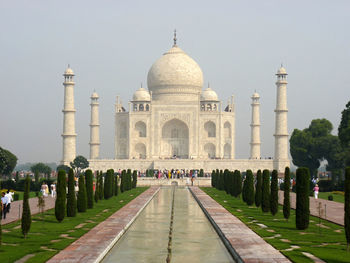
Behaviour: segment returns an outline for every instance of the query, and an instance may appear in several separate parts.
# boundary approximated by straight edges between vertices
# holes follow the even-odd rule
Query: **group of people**
[[[49,188],[48,186],[44,181],[41,187],[41,192],[44,197],[47,197],[49,194]],[[50,187],[51,189],[51,197],[55,197],[56,195],[56,186],[53,182],[53,185],[52,183]]]
[[[1,217],[4,219],[6,219],[6,214],[10,212],[11,204],[11,203],[13,200],[13,194],[15,193],[8,191],[6,193],[4,192],[1,193],[1,210],[2,212]]]

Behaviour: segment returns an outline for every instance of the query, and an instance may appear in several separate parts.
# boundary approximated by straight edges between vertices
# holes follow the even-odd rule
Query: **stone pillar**
[[[95,91],[91,96],[91,105],[90,103],[91,108],[91,112],[90,133],[90,159],[98,159],[99,157],[99,147],[100,143],[99,128],[99,105],[98,100],[99,96]]]
[[[286,78],[287,74],[286,70],[281,66],[276,75],[277,76],[277,80],[276,84],[277,88],[277,96],[275,114],[275,135],[274,133],[275,141],[274,166],[274,169],[278,170],[281,174],[283,172],[286,166],[290,167],[290,162],[288,156],[288,138],[289,136],[287,128],[287,115],[288,111],[287,106],[287,82]]]
[[[77,135],[75,131],[75,113],[76,111],[74,107],[74,86],[75,84],[73,79],[74,75],[73,71],[69,66],[63,74],[64,78],[64,99],[63,120],[63,131],[62,135],[63,141],[63,155],[62,159],[61,164],[68,165],[75,159],[76,155],[76,137]]]
[[[252,105],[252,111],[251,130],[251,138],[250,147],[251,145],[250,152],[250,159],[260,159],[261,155],[260,144],[261,146],[260,135],[260,113],[259,111],[260,105],[259,101],[260,97],[258,93],[254,93],[251,98],[252,98],[252,102],[251,107]]]

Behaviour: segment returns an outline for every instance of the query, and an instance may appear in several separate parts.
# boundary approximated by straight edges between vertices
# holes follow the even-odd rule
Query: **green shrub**
[[[99,192],[98,190],[99,196],[99,200],[102,200],[104,195],[104,188],[103,179],[103,175],[102,171],[100,171],[99,176]]]
[[[87,208],[89,209],[93,208],[94,203],[93,188],[93,177],[92,170],[89,169],[85,171],[86,186],[87,200]]]
[[[270,210],[272,215],[275,215],[278,211],[278,174],[277,170],[273,170],[271,178],[271,184],[270,201]]]
[[[137,184],[137,172],[138,171],[134,170],[132,176],[132,188],[136,188]]]
[[[78,182],[79,188],[77,199],[77,208],[78,212],[86,212],[87,206],[87,196],[86,192],[85,179],[83,174],[80,174]]]
[[[246,192],[245,197],[247,205],[251,206],[252,205],[254,204],[254,179],[253,174],[251,170],[247,170],[246,175],[246,180],[245,178],[246,184]]]
[[[118,174],[115,174],[114,178],[115,184],[115,190],[114,195],[117,196],[118,194],[118,190],[119,192],[118,187],[119,189],[118,182]]]
[[[28,175],[25,180],[26,180],[24,191],[23,204],[23,208],[21,221],[21,225],[22,233],[24,236],[25,239],[26,237],[28,232],[29,232],[31,224],[31,212],[29,204],[29,200],[30,184],[30,179]]]
[[[284,197],[283,208],[283,212],[284,218],[288,220],[290,216],[290,184],[291,186],[290,179],[291,181],[290,175],[290,171],[289,167],[287,167],[285,168],[284,185]]]
[[[303,230],[308,228],[309,222],[309,217],[310,213],[309,208],[309,188],[310,176],[309,169],[304,167],[301,167],[297,169],[296,176],[296,228],[300,230]]]
[[[261,207],[263,212],[269,212],[270,210],[270,171],[265,169],[263,172],[262,181],[262,200]]]
[[[99,172],[96,172],[96,177],[95,188],[94,199],[96,203],[98,202],[99,198]]]
[[[257,178],[255,194],[255,203],[256,207],[259,207],[261,205],[262,193],[262,177],[261,170],[258,170],[257,173]]]
[[[14,201],[18,201],[19,199],[19,194],[18,193],[14,193]]]
[[[75,179],[73,169],[69,169],[68,176],[68,186],[67,205],[67,217],[75,217],[76,215],[77,203],[76,199],[75,186]]]
[[[230,170],[226,169],[224,171],[224,190],[225,190],[228,195],[229,193],[230,184],[229,181],[229,171]]]
[[[328,195],[328,199],[329,201],[333,201],[333,195]]]
[[[125,181],[126,171],[124,170],[122,170],[121,177],[120,190],[122,194],[125,190]]]
[[[242,191],[242,179],[240,171],[236,170],[235,169],[233,176],[233,196],[237,198],[239,197]]]
[[[211,174],[211,185],[212,187],[216,187],[215,182],[215,170],[213,170]]]
[[[56,219],[60,222],[64,219],[66,211],[66,173],[64,170],[60,170],[58,173],[57,184],[57,191],[56,189],[57,195],[55,203],[55,213]]]
[[[199,177],[204,177],[204,173],[203,169],[200,169],[199,173]]]

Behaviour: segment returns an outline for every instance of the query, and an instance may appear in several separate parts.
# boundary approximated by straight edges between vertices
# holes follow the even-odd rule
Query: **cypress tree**
[[[224,190],[224,177],[223,170],[220,170],[219,175],[219,190]]]
[[[87,208],[92,209],[94,204],[93,187],[93,177],[92,170],[89,169],[85,171],[86,186],[87,200]]]
[[[270,208],[270,171],[265,169],[263,172],[262,181],[262,198],[261,207],[263,212],[269,212]]]
[[[349,251],[350,237],[350,167],[347,167],[345,170],[345,174],[344,197],[345,201],[344,206],[344,226],[347,243],[347,251]]]
[[[309,222],[309,213],[310,215],[309,206],[309,186],[310,176],[309,169],[304,167],[301,167],[297,169],[296,174],[296,228],[300,230],[303,230],[308,228]]]
[[[70,169],[68,173],[68,187],[67,206],[67,217],[75,217],[76,215],[77,203],[76,199],[75,186],[75,179],[73,169]]]
[[[120,188],[120,192],[123,193],[124,191],[124,184],[125,174],[125,170],[122,170],[121,174],[120,178],[121,176]]]
[[[288,220],[290,216],[290,184],[291,186],[290,179],[290,171],[289,167],[286,167],[285,169],[284,186],[284,195],[283,210],[283,214],[285,219]]]
[[[136,188],[137,184],[137,171],[135,170],[133,171],[132,180],[132,188]]]
[[[203,169],[200,169],[199,176],[200,177],[204,177],[204,173]]]
[[[96,203],[98,202],[99,198],[99,172],[96,172],[96,175],[95,188],[94,198]]]
[[[60,222],[64,219],[66,211],[66,173],[63,169],[58,172],[57,185],[56,189],[57,187],[56,193],[57,191],[57,196],[55,202],[55,213],[56,219]]]
[[[118,190],[119,192],[118,187],[119,189],[118,182],[118,175],[117,173],[114,177],[115,185],[115,190],[114,195],[117,196],[118,194]]]
[[[110,197],[110,184],[111,186],[110,177],[110,170],[107,170],[106,175],[105,173],[104,188],[104,199],[109,199]]]
[[[246,177],[243,182],[242,191],[242,198],[243,202],[246,202],[246,187],[247,189],[246,181]]]
[[[216,176],[216,189],[220,190],[220,180],[219,182],[220,178],[220,174],[219,169],[216,169],[216,174],[215,172]]]
[[[237,198],[238,198],[242,191],[242,181],[240,171],[236,170],[235,169],[233,176],[234,177],[233,180],[233,196]]]
[[[230,190],[229,190],[232,197],[234,193],[234,172],[232,171],[228,172],[230,173]]]
[[[212,170],[211,177],[211,186],[214,187],[215,187],[215,177],[214,179],[215,175],[215,170]]]
[[[99,200],[102,200],[104,195],[104,190],[103,179],[103,175],[102,171],[100,171],[99,178]]]
[[[86,212],[87,206],[87,196],[85,183],[85,179],[83,174],[80,174],[78,182],[79,186],[79,189],[77,199],[77,208],[78,212]]]
[[[271,184],[270,201],[270,210],[272,215],[275,215],[278,211],[278,174],[277,170],[273,170],[271,180]]]
[[[229,194],[229,185],[230,187],[229,180],[229,171],[230,170],[226,169],[224,171],[224,189],[226,192],[226,194]]]
[[[252,205],[254,204],[254,178],[253,174],[251,170],[247,170],[246,175],[246,197],[245,195],[247,205],[251,206]]]
[[[109,180],[110,181],[109,190],[110,197],[112,197],[114,194],[114,170],[112,169],[110,169]]]
[[[131,169],[128,169],[127,172],[127,189],[125,190],[131,190]]]
[[[261,205],[262,195],[262,177],[261,170],[258,170],[257,173],[256,192],[255,190],[255,203],[256,207],[259,207]]]
[[[27,176],[25,182],[24,192],[23,203],[23,207],[21,223],[22,234],[24,235],[24,238],[26,238],[28,232],[29,232],[31,224],[31,213],[29,204],[29,200],[30,184],[31,181],[28,175]]]

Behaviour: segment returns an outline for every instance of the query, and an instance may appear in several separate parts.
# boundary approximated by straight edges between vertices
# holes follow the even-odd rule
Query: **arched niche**
[[[208,158],[212,158],[211,159],[216,157],[216,148],[214,144],[212,143],[208,143],[204,145],[204,150],[207,155]]]
[[[137,157],[141,159],[145,159],[146,157],[146,146],[142,143],[137,143],[135,146],[135,151],[137,155]]]
[[[146,137],[147,135],[147,131],[146,124],[142,121],[138,121],[135,125],[135,129],[137,134],[138,134],[139,137]]]
[[[232,131],[231,130],[231,124],[229,122],[225,122],[224,125],[224,138],[231,138],[232,134],[231,136]]]
[[[227,159],[231,159],[231,145],[227,143],[224,145],[224,158]]]
[[[170,157],[184,158],[188,158],[189,154],[189,130],[187,125],[182,121],[177,119],[173,119],[168,121],[164,124],[162,128],[161,151],[161,156],[172,158]]]
[[[216,137],[216,126],[214,122],[210,121],[209,121],[204,124],[204,128],[206,132],[208,137]]]

